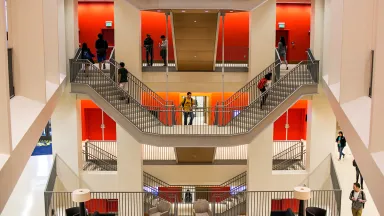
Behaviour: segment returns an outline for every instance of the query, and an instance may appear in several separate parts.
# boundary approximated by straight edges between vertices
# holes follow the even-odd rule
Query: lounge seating
[[[200,199],[196,201],[193,204],[194,215],[197,216],[211,216],[213,215],[210,209],[209,208],[209,204],[207,200]]]
[[[284,211],[273,211],[271,212],[271,216],[295,216],[295,215],[290,208],[288,210]]]
[[[171,204],[169,202],[162,200],[157,204],[157,206],[150,209],[149,210],[149,216],[169,216],[170,208],[171,208]]]
[[[326,216],[327,211],[325,209],[314,207],[307,207],[306,210],[306,215],[309,216]]]

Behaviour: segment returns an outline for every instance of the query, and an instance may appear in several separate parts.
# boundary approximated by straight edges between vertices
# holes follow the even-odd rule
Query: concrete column
[[[340,76],[341,83],[340,90],[340,104],[345,103],[356,99],[363,96],[368,96],[370,71],[371,67],[370,61],[371,57],[371,52],[373,41],[374,6],[375,0],[368,0],[364,1],[354,0],[343,0],[342,25],[342,53],[341,64],[342,64]]]
[[[12,44],[14,52],[14,76],[15,90],[17,94],[42,103],[46,103],[46,81],[55,84],[59,84],[58,59],[58,25],[57,16],[58,10],[56,1],[42,0],[33,1],[23,0],[18,1],[12,1],[9,15],[11,18],[12,40]],[[30,23],[33,19],[33,24]]]
[[[311,3],[311,23],[310,42],[310,46],[313,53],[313,54],[317,60],[320,60],[320,72],[322,72],[322,68],[323,48],[323,44],[324,14],[324,0],[312,0]]]
[[[47,0],[43,0],[43,42],[42,46],[44,47],[44,56],[45,72],[46,80],[49,82],[57,85],[60,84],[59,63],[59,37],[58,33],[59,29],[58,22],[58,1]],[[60,28],[64,28],[63,24]]]
[[[128,71],[129,71],[138,78],[142,80],[142,68],[141,57],[142,45],[141,38],[141,21],[140,10],[135,7],[125,0],[114,0],[115,24],[115,47],[116,57],[117,61],[124,62]]]
[[[250,12],[250,40],[249,63],[249,67],[250,69],[248,73],[250,81],[252,79],[257,75],[264,70],[264,69],[275,61],[275,55],[274,51],[275,47],[276,23],[276,0],[270,0],[265,2],[261,5]]]
[[[247,166],[248,164],[247,173],[247,191],[264,191],[273,190],[274,185],[272,179],[272,163],[273,141],[273,124],[264,129],[248,146],[248,150],[247,152],[248,156]],[[271,209],[270,206],[265,206],[266,205],[270,205],[270,198],[266,195],[249,193],[247,196],[247,215],[259,215],[262,211],[264,214]],[[266,210],[260,210],[259,205],[264,205]]]
[[[118,187],[120,191],[140,192],[143,190],[143,183],[142,178],[143,174],[142,161],[142,145],[135,140],[124,128],[117,124],[116,126],[117,144],[117,150],[118,154],[117,156],[118,160],[117,163],[118,183]]]
[[[0,119],[2,119],[0,126],[0,137],[2,137],[2,141],[0,144],[0,154],[10,154],[12,150],[11,128],[10,121],[10,98],[9,87],[8,64],[7,46],[6,33],[6,19],[0,19],[0,79],[0,101],[2,101],[2,105],[0,107]],[[5,3],[0,4],[0,16],[5,17]]]
[[[268,185],[268,182],[271,182],[272,174],[272,163],[273,141],[273,124],[264,129],[248,146],[248,158],[247,183],[247,191],[259,191],[272,190],[273,185]]]
[[[76,51],[79,47],[79,39],[78,18],[78,1],[76,0],[65,0],[64,3],[65,23],[65,27],[66,49],[66,55],[67,73],[67,77],[69,77],[69,63],[68,59],[74,58],[74,57]],[[67,79],[68,81],[69,83],[69,79]]]
[[[384,120],[384,116],[383,112],[384,108],[384,101],[382,100],[382,96],[384,92],[384,87],[382,84],[382,80],[384,79],[384,75],[382,72],[384,69],[384,65],[381,63],[384,59],[384,41],[381,40],[384,36],[384,13],[378,13],[378,11],[383,11],[384,7],[384,1],[378,1],[378,4],[375,5],[377,10],[375,14],[375,33],[374,38],[376,39],[374,44],[375,56],[374,68],[373,81],[372,106],[371,124],[369,150],[373,153],[377,152],[384,151],[384,144],[382,141],[382,123]]]
[[[328,71],[329,79],[329,84],[335,84],[340,82],[341,58],[342,31],[342,27],[343,1],[325,0],[325,9],[324,26],[330,26],[328,31],[325,32],[324,41],[324,59],[323,70]]]
[[[334,115],[332,108],[331,108],[325,95],[321,91],[321,94],[313,96],[313,100],[308,101],[307,126],[307,147],[306,145],[307,153],[307,171],[311,172],[317,168],[321,163],[335,148],[335,144],[336,118]]]
[[[76,99],[76,95],[69,93],[69,86],[67,86],[58,103],[52,115],[51,122],[52,130],[52,134],[53,152],[59,155],[63,160],[73,171],[78,177],[82,168],[82,144],[81,121],[81,106],[80,101]]]

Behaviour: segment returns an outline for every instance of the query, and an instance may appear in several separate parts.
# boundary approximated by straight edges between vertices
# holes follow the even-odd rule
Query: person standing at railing
[[[286,66],[286,70],[288,70],[287,53],[287,45],[284,37],[281,37],[279,42],[278,45],[278,51],[281,58],[283,58],[283,62],[285,62]]]
[[[145,40],[144,41],[144,47],[146,50],[146,58],[147,66],[152,66],[153,64],[153,46],[154,42],[150,35],[151,34],[147,34],[147,36]],[[149,62],[149,58],[150,56],[150,60]]]
[[[344,159],[345,155],[343,152],[344,147],[345,149],[346,143],[346,139],[343,135],[343,132],[341,131],[339,131],[338,136],[336,139],[338,149],[339,153],[339,158],[338,160],[340,161],[342,156]]]
[[[268,73],[260,80],[257,86],[258,86],[258,88],[261,92],[262,95],[269,87],[270,89],[272,77],[272,73]],[[265,105],[268,95],[267,93],[262,96],[262,99],[260,103],[260,109],[262,109],[263,105]]]
[[[165,36],[163,35],[161,35],[161,39],[162,41],[163,42],[159,43],[160,51],[160,55],[162,58],[164,62],[164,66],[167,66],[167,46],[168,42]]]
[[[367,200],[366,199],[365,193],[360,188],[360,184],[358,183],[354,183],[353,185],[353,189],[350,194],[349,198],[352,202],[352,215],[355,216],[361,216],[365,204]]]
[[[189,92],[188,91],[186,99],[185,97],[179,106],[182,107],[183,112],[184,116],[184,125],[187,125],[187,122],[189,116],[190,118],[189,125],[192,125],[194,116],[193,111],[193,107],[195,103],[191,96],[192,96],[191,92]]]
[[[107,41],[103,39],[103,35],[102,34],[98,34],[98,40],[96,40],[95,45],[95,47],[97,51],[97,57],[99,65],[99,69],[102,69],[102,65],[104,70],[105,69],[106,69],[105,63],[107,50],[108,49],[108,45]]]
[[[119,85],[124,91],[128,92],[128,71],[125,67],[125,63],[124,62],[120,62],[120,68],[118,70],[118,75]],[[128,99],[128,103],[129,102],[129,98],[125,98],[123,95],[122,100]]]

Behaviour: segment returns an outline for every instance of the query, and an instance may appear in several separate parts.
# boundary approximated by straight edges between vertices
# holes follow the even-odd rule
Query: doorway
[[[86,139],[93,140],[115,140],[116,138],[116,123],[104,112],[100,109],[96,108],[88,108],[84,110],[85,114],[86,130]]]
[[[289,48],[289,31],[287,30],[276,30],[276,35],[275,46],[278,47],[278,42],[279,42],[281,37],[284,37],[286,42],[287,47]],[[290,58],[289,60],[289,53],[290,53],[288,49],[287,51],[287,61],[289,62]]]
[[[290,109],[277,119],[274,124],[274,140],[297,140],[306,139],[306,116],[305,109],[297,108],[293,109]]]
[[[193,111],[194,116],[193,125],[208,125],[209,123],[209,113],[207,112],[208,106],[208,97],[206,96],[192,96],[192,98],[195,103],[194,108],[194,113]],[[182,115],[182,122],[180,123],[184,124],[184,115]],[[182,96],[182,101],[183,101],[186,96]]]

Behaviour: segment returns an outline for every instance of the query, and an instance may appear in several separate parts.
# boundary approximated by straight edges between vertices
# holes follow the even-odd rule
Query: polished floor
[[[1,215],[2,216],[44,216],[44,192],[50,171],[52,166],[53,156],[49,155],[50,156],[32,156],[29,160],[12,193]]]
[[[356,179],[356,175],[355,168],[352,164],[353,160],[353,155],[348,147],[345,148],[344,153],[346,153],[345,158],[338,162],[338,153],[335,144],[335,150],[333,154],[335,165],[336,172],[337,172],[342,191],[342,201],[341,216],[352,216],[351,209],[351,202],[349,199],[349,195],[352,189],[353,184]],[[363,216],[380,216],[369,192],[369,186],[364,181],[364,191],[367,197],[367,202],[363,211]]]

